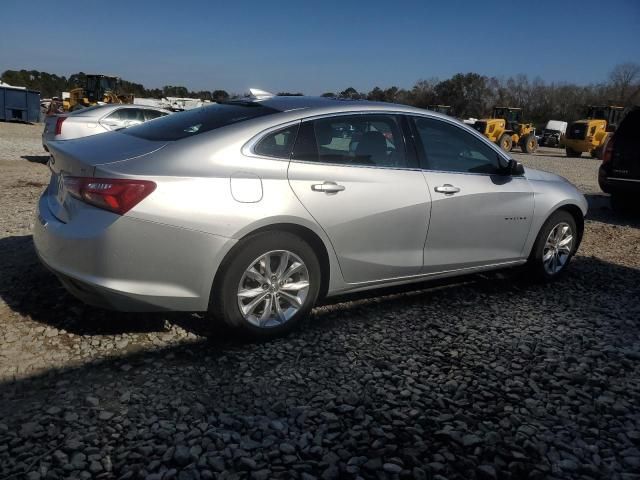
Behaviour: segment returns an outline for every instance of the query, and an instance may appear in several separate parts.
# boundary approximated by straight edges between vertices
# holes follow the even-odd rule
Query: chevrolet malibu
[[[524,167],[472,129],[451,118],[432,112],[400,105],[308,97],[278,97],[261,92],[245,99],[175,114],[134,127],[89,138],[50,143],[51,182],[39,201],[34,237],[38,255],[73,295],[90,304],[125,311],[202,311],[254,336],[274,336],[293,328],[321,297],[522,265],[541,280],[553,280],[564,272],[581,241],[587,204],[582,194],[562,177]]]

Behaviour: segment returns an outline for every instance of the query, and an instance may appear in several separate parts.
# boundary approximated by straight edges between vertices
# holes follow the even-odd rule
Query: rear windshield
[[[238,102],[234,103],[218,104],[172,114],[154,121],[131,127],[121,131],[122,133],[153,141],[174,141],[204,133],[218,128],[263,116],[278,113],[278,110],[253,102]]]

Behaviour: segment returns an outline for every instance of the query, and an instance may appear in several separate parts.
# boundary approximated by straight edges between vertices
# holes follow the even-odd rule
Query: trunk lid
[[[68,195],[64,185],[64,177],[71,176],[91,177],[95,175],[96,166],[114,163],[150,154],[159,150],[165,146],[167,142],[150,141],[117,132],[111,132],[104,134],[72,140],[49,142],[48,146],[51,154],[49,165],[52,173],[49,186],[47,190],[47,199],[50,210],[58,219],[64,222],[69,222],[73,210],[71,206],[75,200]]]

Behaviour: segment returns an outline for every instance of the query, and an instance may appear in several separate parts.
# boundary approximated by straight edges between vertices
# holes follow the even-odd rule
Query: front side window
[[[407,161],[401,127],[397,116],[380,114],[363,114],[359,115],[338,116],[303,122],[300,128],[294,151],[293,158],[299,160],[345,165],[359,165],[381,167],[407,167]]]
[[[295,125],[287,127],[267,135],[258,143],[254,149],[254,152],[259,155],[271,157],[287,159],[289,158],[294,145],[299,125],[297,122]]]
[[[459,127],[440,120],[420,117],[413,118],[418,135],[419,146],[422,150],[421,163],[423,168],[430,170],[446,171],[467,173],[498,174],[502,169],[498,153],[479,139]]]

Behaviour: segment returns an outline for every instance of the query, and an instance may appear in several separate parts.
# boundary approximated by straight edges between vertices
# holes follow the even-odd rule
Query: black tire
[[[590,154],[592,158],[600,158],[601,152],[602,151],[600,147],[598,148],[596,148],[590,151]]]
[[[579,152],[574,150],[569,147],[565,147],[567,157],[569,157],[576,158],[581,156],[583,152]]]
[[[507,152],[511,151],[513,147],[513,141],[512,137],[508,134],[504,133],[500,137],[497,142],[501,149],[502,149]]]
[[[537,150],[538,146],[537,141],[534,134],[529,134],[521,140],[521,144],[520,145],[523,153],[529,154],[533,153]]]
[[[633,211],[632,207],[633,203],[633,200],[630,195],[626,195],[618,193],[614,194],[611,194],[610,200],[610,204],[613,211],[624,214],[629,213]]]
[[[578,246],[579,240],[579,233],[577,229],[575,218],[568,212],[564,210],[558,210],[551,215],[544,223],[539,232],[533,247],[527,263],[527,268],[536,280],[547,281],[552,281],[564,274]],[[550,234],[555,227],[563,223],[568,225],[571,230],[573,238],[572,244],[566,260],[560,269],[551,274],[545,267],[543,259],[545,253],[547,240]]]
[[[223,263],[215,281],[212,291],[209,311],[215,319],[223,321],[232,328],[240,330],[255,338],[262,339],[271,338],[285,334],[297,326],[301,320],[308,315],[318,298],[321,282],[321,270],[318,258],[309,244],[296,235],[286,232],[269,231],[253,235],[248,237],[235,246]],[[301,259],[308,273],[309,288],[303,303],[296,313],[283,323],[277,325],[261,327],[253,324],[242,315],[238,303],[238,290],[245,271],[250,267],[252,262],[268,252],[283,250],[293,253]]]

